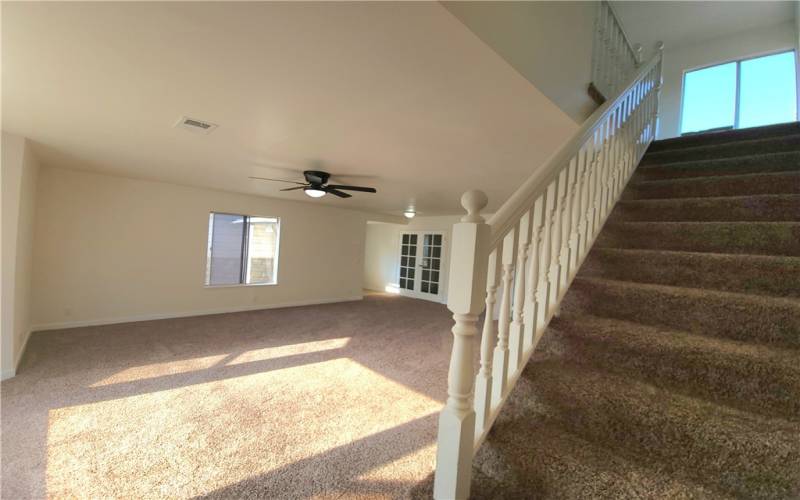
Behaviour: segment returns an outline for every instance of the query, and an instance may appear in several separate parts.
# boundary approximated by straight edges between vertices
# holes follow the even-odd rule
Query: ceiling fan
[[[301,182],[250,176],[251,179],[297,184],[297,186],[283,189],[280,191],[289,191],[302,189],[306,195],[315,198],[319,198],[324,196],[329,193],[341,198],[350,198],[352,195],[343,191],[355,191],[373,193],[377,193],[376,189],[369,187],[329,184],[327,183],[331,175],[327,172],[314,170],[307,170],[303,172],[306,182]]]

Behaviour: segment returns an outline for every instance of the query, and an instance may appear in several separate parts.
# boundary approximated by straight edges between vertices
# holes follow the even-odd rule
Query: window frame
[[[256,215],[251,215],[239,213],[219,211],[210,211],[207,218],[206,251],[206,258],[203,281],[204,288],[223,288],[244,287],[277,286],[279,283],[279,271],[281,228],[281,218],[276,216]],[[244,220],[243,224],[240,275],[240,283],[216,284],[211,284],[210,279],[212,247],[213,241],[213,226],[212,222],[214,214],[242,217]],[[267,283],[246,283],[247,275],[247,270],[249,265],[248,256],[250,226],[249,219],[256,218],[275,219],[277,226],[277,233],[275,243],[275,251],[274,278],[273,282]]]
[[[683,124],[684,106],[686,87],[686,76],[690,73],[714,67],[732,63],[736,63],[736,80],[734,110],[734,122],[732,128],[723,130],[739,130],[740,113],[741,79],[741,64],[746,61],[788,53],[792,53],[794,57],[795,77],[795,84],[797,88],[795,103],[795,121],[800,120],[800,63],[798,57],[798,49],[790,47],[762,53],[742,58],[736,58],[695,67],[683,70],[681,81],[681,95],[679,107],[679,118],[678,122],[679,132],[679,136],[698,134],[719,129],[714,129],[686,132],[682,130]]]

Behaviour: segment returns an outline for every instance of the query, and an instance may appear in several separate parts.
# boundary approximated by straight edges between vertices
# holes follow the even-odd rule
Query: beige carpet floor
[[[189,498],[402,498],[433,470],[437,419],[446,394],[446,371],[451,343],[450,316],[444,305],[385,295],[372,295],[355,302],[73,329],[33,334],[17,377],[2,383],[2,498]]]

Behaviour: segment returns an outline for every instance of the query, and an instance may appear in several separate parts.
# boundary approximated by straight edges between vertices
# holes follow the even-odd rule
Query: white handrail
[[[595,132],[596,127],[622,102],[628,91],[661,60],[663,44],[658,44],[656,55],[651,58],[649,62],[642,66],[623,91],[613,100],[607,101],[594,112],[562,147],[557,150],[534,174],[529,177],[489,219],[488,224],[492,227],[490,247],[496,246],[509,231],[525,210],[528,204],[541,194],[544,188],[548,186],[563,168],[565,163],[575,156],[578,151]]]
[[[448,398],[440,415],[434,495],[438,499],[466,499],[469,495],[473,455],[487,435],[551,319],[557,312],[561,301],[656,131],[663,45],[659,44],[654,58],[639,69],[620,94],[600,107],[546,163],[529,177],[486,223],[480,213],[488,202],[486,195],[477,190],[464,193],[461,202],[467,213],[452,229],[448,306],[453,315],[453,344],[448,375]],[[479,315],[487,306],[492,308],[499,301],[497,316],[492,309],[486,311],[480,348],[480,369],[476,371],[475,352]],[[494,317],[499,325],[495,332]]]

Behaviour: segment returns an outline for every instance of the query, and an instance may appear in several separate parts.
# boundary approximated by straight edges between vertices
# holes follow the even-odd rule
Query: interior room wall
[[[366,228],[364,268],[364,289],[378,291],[386,291],[386,286],[396,285],[399,253],[399,239],[400,231],[407,226],[397,224],[369,222]]]
[[[782,24],[754,29],[688,46],[673,48],[665,47],[663,69],[663,83],[660,107],[659,139],[680,136],[681,97],[684,73],[691,70],[728,61],[797,48],[798,44],[797,28],[794,21],[790,20]]]
[[[39,171],[39,164],[25,138],[2,131],[2,166],[0,176],[2,187],[2,259],[0,301],[0,370],[3,380],[14,375],[31,330],[31,291],[37,182]]]
[[[597,106],[589,97],[587,91],[591,78],[591,62],[595,16],[597,12],[597,2],[541,2],[446,1],[442,3],[449,11],[578,124],[582,124]]]
[[[364,243],[367,214],[357,211],[283,200],[43,166],[40,172],[33,288],[35,300],[33,314],[35,329],[43,329],[283,306],[359,299],[362,295]],[[205,287],[208,216],[211,211],[280,217],[278,285]]]

